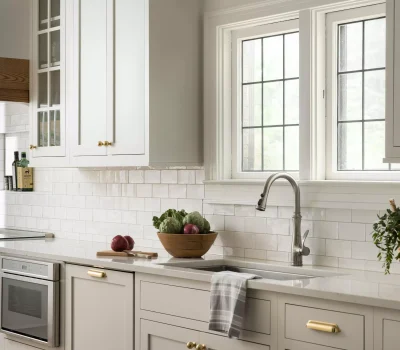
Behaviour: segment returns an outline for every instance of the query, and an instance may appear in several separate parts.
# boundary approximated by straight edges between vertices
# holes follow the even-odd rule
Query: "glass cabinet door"
[[[37,0],[37,19],[36,46],[35,54],[37,63],[35,73],[35,88],[34,119],[33,125],[35,129],[33,133],[31,149],[33,157],[46,156],[61,156],[65,155],[65,145],[63,145],[64,139],[61,135],[64,131],[65,124],[63,103],[64,99],[62,95],[63,91],[64,72],[63,51],[62,46],[64,42],[63,38],[65,23],[63,23],[63,8],[65,0]]]

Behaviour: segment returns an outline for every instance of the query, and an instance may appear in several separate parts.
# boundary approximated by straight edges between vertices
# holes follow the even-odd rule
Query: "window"
[[[237,90],[233,90],[237,95],[233,108],[236,112],[234,123],[237,128],[237,161],[234,167],[234,173],[244,176],[249,173],[260,173],[281,171],[294,172],[299,172],[299,44],[298,21],[288,21],[263,26],[250,30],[237,31],[234,36],[235,50],[238,56],[236,61],[233,65],[234,74]]]
[[[327,14],[327,48],[326,52],[327,62],[327,80],[326,84],[327,100],[327,114],[328,118],[327,127],[328,142],[327,147],[327,178],[342,179],[369,176],[377,179],[383,175],[371,174],[399,169],[397,165],[385,164],[383,160],[385,152],[385,75],[386,23],[383,4]]]
[[[207,32],[205,69],[206,73],[205,106],[206,125],[213,133],[205,135],[207,152],[206,166],[208,179],[216,180],[237,179],[265,179],[270,172],[285,171],[302,180],[400,180],[400,165],[383,163],[385,152],[386,58],[386,4],[366,0],[332,1],[321,6],[314,2],[315,8],[295,10],[295,1],[290,1],[279,7],[266,3],[258,6],[259,12],[248,9],[233,15],[227,12],[218,19],[210,18],[213,28]]]

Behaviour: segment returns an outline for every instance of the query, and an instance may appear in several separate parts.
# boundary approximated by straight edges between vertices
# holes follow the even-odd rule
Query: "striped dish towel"
[[[245,311],[247,280],[255,279],[260,277],[256,275],[226,271],[213,274],[211,284],[210,309],[211,307],[209,326],[209,330],[220,332],[227,334],[229,338],[239,338],[243,325]]]

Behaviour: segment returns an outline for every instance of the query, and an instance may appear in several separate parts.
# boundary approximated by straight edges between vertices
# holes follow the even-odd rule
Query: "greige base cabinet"
[[[108,270],[98,269],[82,266],[66,265],[66,350],[84,350],[88,349],[105,350],[117,349],[122,350],[134,350],[134,274]]]
[[[374,350],[396,350],[400,349],[400,312],[386,309],[376,309],[374,316],[374,339],[375,343],[374,346]]]
[[[14,341],[8,339],[4,339],[4,350],[37,350],[41,348],[39,348],[30,346]]]

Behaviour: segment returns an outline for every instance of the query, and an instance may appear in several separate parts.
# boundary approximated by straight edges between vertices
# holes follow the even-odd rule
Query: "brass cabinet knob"
[[[99,141],[98,144],[99,147],[104,146],[104,143],[101,141]]]
[[[38,146],[30,145],[29,149],[30,147],[30,151],[31,150],[38,148],[36,147]]]
[[[105,146],[112,146],[112,142],[106,141],[104,143]]]
[[[194,342],[189,342],[188,341],[187,346],[188,349],[192,349],[196,348],[196,345],[198,345]]]
[[[206,345],[202,344],[199,344],[196,346],[196,350],[207,350],[207,349]]]

